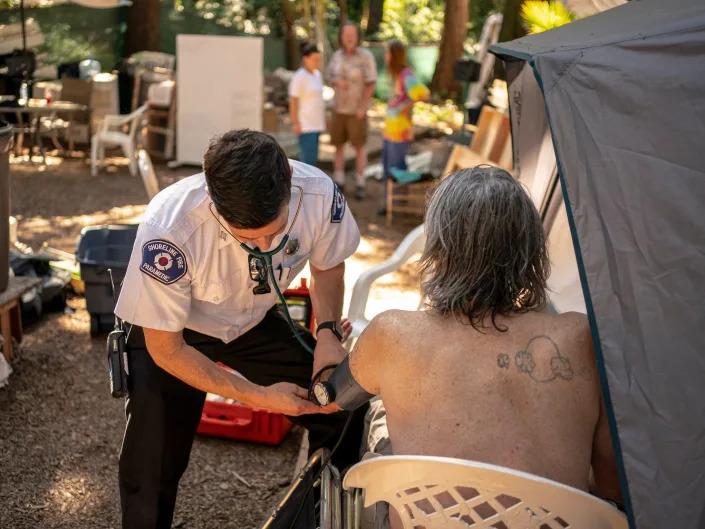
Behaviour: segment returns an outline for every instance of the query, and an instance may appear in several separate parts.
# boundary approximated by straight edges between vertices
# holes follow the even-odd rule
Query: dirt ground
[[[65,313],[48,315],[27,329],[7,388],[0,390],[0,529],[89,528],[116,528],[120,526],[117,480],[117,459],[124,426],[123,401],[109,397],[105,358],[105,339],[89,337],[89,318],[83,297],[71,297]],[[12,213],[19,219],[19,239],[36,250],[43,244],[73,253],[82,226],[137,221],[148,201],[140,180],[130,176],[125,166],[116,165],[92,178],[85,159],[60,160],[52,158],[45,171],[27,162],[11,163]],[[258,528],[286,487],[292,475],[302,432],[293,429],[281,446],[273,447],[200,436],[196,439],[189,468],[181,482],[174,526],[199,529]],[[358,221],[364,239],[357,254],[351,260],[345,277],[349,292],[358,273],[386,259],[408,231],[420,223],[419,218],[397,219],[389,229],[375,213],[381,202],[382,184],[372,181],[368,185],[369,197],[364,201],[349,200],[349,207]],[[412,264],[384,279],[371,295],[373,313],[392,306],[408,306],[408,298],[416,296],[417,281]],[[186,167],[171,171],[163,166],[156,167],[161,187],[199,170]]]

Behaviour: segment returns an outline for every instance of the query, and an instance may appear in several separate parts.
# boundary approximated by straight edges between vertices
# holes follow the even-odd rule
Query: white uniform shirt
[[[205,175],[201,173],[175,183],[160,193],[150,202],[139,228],[115,313],[123,320],[143,327],[168,331],[179,331],[186,328],[230,342],[259,323],[278,299],[272,285],[270,294],[254,295],[253,288],[258,284],[250,278],[247,254],[233,237],[218,222],[209,209],[211,200],[206,191]],[[293,170],[292,183],[304,189],[304,196],[299,216],[291,231],[288,246],[292,251],[294,238],[298,241],[298,249],[289,255],[284,249],[272,257],[275,274],[282,292],[309,261],[315,268],[326,270],[339,264],[356,251],[360,237],[358,227],[340,192],[329,177],[316,168],[291,160]],[[301,192],[292,186],[287,229],[292,225]],[[277,247],[285,232],[273,239],[272,248]]]
[[[323,98],[323,83],[321,73],[317,70],[310,72],[304,68],[300,68],[296,72],[289,85],[289,96],[298,98],[298,119],[303,133],[318,132],[326,131],[325,104]]]

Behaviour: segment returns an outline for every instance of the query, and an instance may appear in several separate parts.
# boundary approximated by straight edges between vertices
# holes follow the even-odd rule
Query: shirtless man
[[[610,433],[602,399],[587,318],[578,312],[558,315],[540,312],[547,302],[546,283],[550,267],[542,225],[537,210],[518,182],[504,170],[485,165],[451,174],[440,185],[428,206],[425,222],[427,240],[420,264],[427,311],[388,311],[374,318],[358,341],[350,357],[351,373],[364,389],[383,398],[393,453],[442,456],[478,461],[508,467],[552,479],[622,504]]]

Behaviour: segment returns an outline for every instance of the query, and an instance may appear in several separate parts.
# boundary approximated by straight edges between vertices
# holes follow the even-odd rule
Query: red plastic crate
[[[267,444],[277,445],[281,443],[293,424],[281,413],[259,408],[253,408],[243,404],[205,400],[200,423],[196,433],[234,439],[252,441]],[[305,278],[302,278],[300,287],[287,289],[284,293],[284,297],[301,298],[310,298],[309,289]],[[309,315],[308,327],[313,331],[314,317],[312,308]],[[229,369],[225,365],[219,364],[222,368]]]
[[[253,408],[242,404],[211,401],[205,401],[201,419],[197,432],[203,434],[275,445],[280,444],[291,427],[291,423],[283,414],[265,409]]]

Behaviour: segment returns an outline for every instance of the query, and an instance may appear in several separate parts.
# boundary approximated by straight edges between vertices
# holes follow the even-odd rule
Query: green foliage
[[[162,0],[163,4],[172,3],[174,11],[185,15],[196,14],[205,20],[209,20],[220,26],[231,28],[239,32],[256,35],[271,35],[278,36],[282,35],[283,19],[279,2],[271,0]]]
[[[521,18],[527,30],[532,34],[541,32],[570,23],[575,19],[575,15],[568,10],[563,4],[557,1],[527,0],[521,5]]]
[[[451,100],[440,100],[436,102],[429,101],[415,103],[413,111],[413,120],[416,125],[439,128],[448,133],[459,130],[463,123],[463,113],[460,107]],[[372,112],[378,115],[385,115],[387,106],[386,102],[377,99],[373,99],[372,106]]]
[[[72,4],[63,4],[46,7],[46,1],[44,7],[26,8],[27,20],[33,19],[39,27],[44,37],[44,43],[35,50],[40,56],[40,64],[56,64],[79,61],[91,56],[100,61],[104,69],[111,69],[119,59],[118,55],[120,34],[118,9],[93,9]],[[19,9],[0,9],[0,25],[20,22]]]
[[[47,53],[46,63],[51,64],[57,64],[65,62],[75,62],[80,61],[90,56],[98,58],[104,56],[108,56],[112,57],[111,42],[107,41],[100,42],[85,34],[76,33],[71,31],[71,27],[67,24],[58,24],[55,26],[47,29],[44,33],[45,41],[40,50]],[[105,64],[106,68],[112,66],[112,64]]]
[[[475,42],[479,41],[484,24],[486,20],[491,14],[503,12],[505,0],[470,0],[469,34],[469,38]]]
[[[420,43],[429,42],[434,43],[440,41],[443,28],[444,10],[444,2],[439,0],[385,0],[383,18],[377,38],[379,40],[398,39],[404,43]]]

